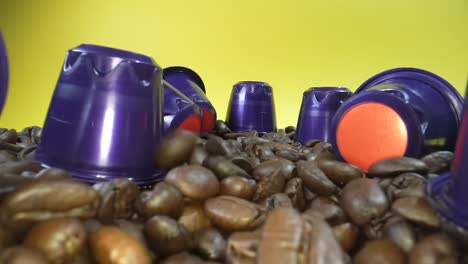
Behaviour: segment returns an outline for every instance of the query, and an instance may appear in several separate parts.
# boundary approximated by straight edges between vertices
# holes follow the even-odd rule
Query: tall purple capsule
[[[52,98],[44,125],[41,142],[38,146],[35,159],[44,165],[66,169],[75,177],[85,182],[91,183],[120,177],[132,179],[142,185],[150,184],[160,179],[153,162],[156,149],[160,142],[163,130],[162,117],[163,98],[162,81],[162,70],[151,57],[127,51],[94,45],[84,44],[68,51],[65,61]]]
[[[226,122],[233,131],[239,132],[255,130],[262,133],[276,132],[276,117],[274,100],[272,87],[268,84],[264,82],[252,81],[244,81],[235,84],[232,90],[226,117]]]
[[[6,100],[8,88],[8,83],[9,73],[8,60],[6,46],[3,39],[2,34],[0,31],[0,115],[1,113]]]
[[[295,140],[305,145],[309,141],[315,139],[329,142],[331,131],[331,125],[332,119],[337,110],[342,104],[347,99],[352,95],[351,91],[347,88],[335,87],[313,87],[304,92],[300,111],[297,126]]]

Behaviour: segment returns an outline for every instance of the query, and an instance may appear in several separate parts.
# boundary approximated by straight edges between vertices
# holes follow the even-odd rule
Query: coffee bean
[[[8,162],[1,164],[0,165],[0,175],[3,174],[19,174],[24,171],[29,171],[38,172],[44,168],[39,164],[35,162],[27,160],[27,161]]]
[[[242,132],[228,133],[224,135],[224,138],[227,139],[236,139],[242,137],[246,137],[244,138],[251,137],[258,137],[258,133],[255,131],[250,131],[246,132]]]
[[[27,234],[23,244],[28,247],[36,250],[40,252],[52,263],[61,264],[70,262],[78,256],[84,249],[86,242],[86,231],[84,226],[79,220],[71,218],[63,218],[59,219],[52,219],[35,225]]]
[[[215,136],[210,136],[208,140],[206,142],[205,148],[209,154],[216,156],[216,155],[229,156],[233,156],[239,153],[238,152],[238,151],[229,144],[229,142],[219,137]]]
[[[118,178],[110,181],[97,183],[92,186],[101,196],[101,202],[97,214],[97,218],[104,223],[110,223],[114,219],[129,219],[135,211],[134,204],[140,193],[139,189],[136,183],[130,180],[123,178]]]
[[[172,185],[176,187],[186,196],[193,199],[203,200],[216,195],[219,191],[219,182],[215,175],[209,170],[205,168],[198,165],[184,165],[175,168],[168,172],[165,181]]]
[[[13,246],[15,247],[10,247],[4,250],[0,254],[0,263],[9,264],[48,264],[50,263],[41,253],[23,246]]]
[[[224,122],[220,120],[217,120],[215,124],[214,129],[215,133],[222,136],[224,135],[232,132],[230,128]]]
[[[139,222],[126,220],[118,219],[120,220],[114,220],[113,223],[116,226],[133,238],[141,243],[146,246],[146,241],[145,237],[143,233],[144,224]]]
[[[262,138],[275,142],[283,143],[288,144],[293,142],[287,135],[280,133],[270,132],[272,133],[267,133],[262,136]]]
[[[393,212],[391,211],[387,211],[386,213],[380,216],[373,219],[363,227],[363,229],[364,233],[369,240],[380,239],[384,237],[384,228],[388,221],[389,221],[395,217]]]
[[[427,166],[429,170],[429,173],[434,173],[438,174],[446,172],[449,170],[451,165],[453,161],[454,156],[453,152],[447,151],[439,151],[427,155],[425,156],[421,159]]]
[[[238,166],[244,170],[249,174],[253,172],[253,168],[254,168],[253,162],[251,159],[241,156],[235,156],[230,159],[230,160],[232,163]]]
[[[163,264],[206,264],[203,260],[196,256],[188,253],[187,252],[183,252],[171,256],[160,263]]]
[[[8,162],[17,161],[17,157],[9,152],[5,150],[0,150],[0,164],[3,164]]]
[[[255,192],[256,186],[256,181],[237,176],[229,176],[221,181],[220,190],[220,195],[229,195],[238,197],[247,200],[251,200]]]
[[[168,170],[184,163],[189,160],[196,145],[196,136],[188,131],[183,131],[169,136],[162,142],[160,147],[155,157],[155,163],[158,168],[164,169]]]
[[[404,220],[399,220],[386,224],[384,228],[385,237],[391,240],[403,250],[404,252],[409,253],[415,245],[416,241],[416,237],[410,224]]]
[[[380,161],[373,164],[369,169],[369,174],[376,177],[393,177],[401,174],[407,172],[413,172],[417,173],[424,174],[428,172],[428,167],[423,161],[416,159],[408,157],[400,157],[396,158],[391,158]]]
[[[426,237],[417,243],[411,252],[409,258],[409,264],[417,264],[436,263],[453,264],[460,263],[456,260],[458,259],[458,254],[457,249],[455,244],[446,234],[442,233],[437,233]]]
[[[4,250],[6,248],[13,245],[15,242],[15,234],[10,230],[5,227],[1,226],[0,227],[0,252]]]
[[[343,209],[352,222],[357,225],[360,226],[364,225],[370,222],[373,218],[377,218],[385,213],[389,207],[389,203],[385,194],[378,184],[377,180],[363,178],[356,179],[348,183],[344,188],[340,198],[340,204]]]
[[[227,263],[236,264],[256,264],[257,250],[260,243],[261,234],[262,230],[258,229],[258,230],[251,232],[236,232],[231,234],[229,238],[227,243],[226,258],[225,257]]]
[[[296,131],[296,127],[294,126],[288,126],[285,128],[285,132],[288,133],[290,133]]]
[[[284,158],[293,162],[295,162],[302,159],[305,159],[305,156],[298,152],[293,150],[287,149],[283,149],[275,152],[275,154],[276,156]]]
[[[230,176],[239,176],[247,178],[250,178],[250,176],[247,172],[224,157],[220,156],[211,156],[204,160],[203,165],[215,173],[218,179],[222,180],[223,179]]]
[[[392,179],[390,186],[388,186],[387,191],[387,197],[391,200],[409,196],[420,197],[424,197],[424,188],[426,183],[426,179],[422,176],[416,173],[404,173]]]
[[[398,214],[411,221],[425,226],[432,227],[436,228],[440,226],[440,221],[436,213],[424,198],[418,197],[405,197],[397,200],[392,204],[392,210]]]
[[[396,244],[389,240],[382,239],[380,240],[374,240],[366,243],[362,249],[358,252],[354,259],[353,263],[358,264],[373,264],[377,263],[382,264],[402,264],[406,263],[404,254],[399,248]]]
[[[24,128],[19,134],[18,132],[18,138],[19,144],[26,148],[27,147],[39,144],[40,142],[41,137],[42,133],[42,129],[40,127],[34,126]]]
[[[68,180],[40,180],[40,179],[21,185],[14,193],[10,193],[0,204],[0,218],[5,225],[12,226],[21,226],[32,222],[64,217],[90,218],[95,216],[100,203],[99,194],[90,186],[76,181]]]
[[[205,211],[208,217],[218,226],[224,230],[231,231],[237,231],[250,230],[255,228],[262,224],[265,218],[265,210],[258,205],[243,199],[231,196],[219,196],[205,201]]]
[[[206,151],[204,147],[200,146],[196,146],[193,151],[192,154],[191,159],[190,157],[189,163],[193,165],[202,165],[205,160],[208,156],[208,152]]]
[[[328,197],[318,197],[312,201],[308,208],[303,214],[308,214],[312,212],[321,215],[324,219],[326,221],[332,226],[341,224],[346,222],[346,217],[344,211],[339,207],[340,206]]]
[[[151,257],[149,252],[145,246],[122,230],[116,227],[104,226],[99,229],[91,235],[90,244],[95,260],[99,263],[118,264],[122,264],[133,263],[137,260],[139,264],[148,264],[152,263]]]
[[[184,204],[183,197],[182,193],[175,187],[165,182],[161,182],[156,184],[153,190],[149,191],[145,191],[140,194],[136,201],[136,208],[138,212],[143,218],[147,219],[157,214],[162,215],[167,215],[171,217],[176,218],[180,216],[182,212]]]
[[[65,170],[57,168],[47,168],[38,172],[34,177],[40,179],[46,179],[50,180],[61,179],[72,179],[72,176]]]
[[[285,186],[284,192],[290,199],[294,207],[298,209],[299,211],[303,211],[305,209],[306,205],[306,201],[304,192],[304,188],[302,179],[298,177],[293,177],[295,178],[291,178],[286,184],[286,188]]]
[[[190,249],[191,245],[191,238],[189,232],[183,226],[173,219],[165,216],[156,215],[147,221],[144,228],[144,231],[150,243],[155,251],[162,255],[166,256],[182,252]]]
[[[318,161],[318,165],[320,169],[324,172],[327,177],[337,185],[343,187],[349,182],[354,179],[361,178],[365,173],[360,169],[352,165],[343,162],[332,160],[323,159]]]
[[[292,202],[288,196],[282,193],[277,193],[268,197],[261,203],[264,208],[269,212],[276,208],[280,207],[284,207],[293,208],[293,206]]]
[[[284,188],[285,183],[285,179],[281,172],[279,168],[270,175],[262,177],[257,183],[257,187],[253,197],[253,201],[256,202],[260,202],[264,200],[268,197],[274,194],[282,192]]]
[[[182,215],[179,217],[178,222],[186,228],[189,232],[193,233],[198,231],[213,226],[211,221],[206,214],[202,204],[194,203],[192,204],[186,205],[183,209]]]
[[[15,144],[17,142],[18,138],[18,136],[16,130],[12,129],[5,131],[4,132],[0,134],[0,142],[5,143]]]
[[[336,238],[341,247],[345,252],[349,252],[353,250],[356,246],[360,235],[359,229],[354,225],[351,223],[347,222],[335,226],[333,227],[333,231]]]
[[[301,162],[297,164],[297,173],[299,177],[303,180],[305,186],[310,190],[315,193],[319,195],[325,196],[329,196],[337,191],[337,186],[333,182],[328,179],[321,169],[317,166],[316,162]]]
[[[271,160],[263,162],[254,168],[253,175],[253,177],[257,180],[259,180],[264,177],[272,175],[276,170],[280,169],[282,175],[284,176],[285,180],[289,180],[291,178],[295,176],[296,165],[292,162],[288,160],[283,160],[273,159],[275,160]]]
[[[212,228],[208,228],[195,233],[195,248],[198,253],[204,258],[210,260],[221,260],[224,258],[224,254],[226,247],[226,241],[222,235],[217,229]]]

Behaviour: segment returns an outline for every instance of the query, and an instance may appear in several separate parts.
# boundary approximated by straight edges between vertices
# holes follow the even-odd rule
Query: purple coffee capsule
[[[313,87],[304,92],[300,111],[297,126],[295,140],[305,145],[309,141],[315,139],[328,142],[330,138],[331,121],[335,113],[345,100],[349,98],[353,93],[347,88],[335,87],[319,87],[317,88]]]
[[[429,201],[442,217],[443,225],[449,232],[465,241],[465,246],[468,241],[468,154],[468,98],[465,94],[465,101],[462,121],[458,136],[454,160],[452,165],[451,172],[439,176],[432,179],[426,186],[426,195]]]
[[[8,87],[9,70],[8,65],[8,60],[6,47],[2,36],[2,33],[0,31],[0,115],[1,113],[6,100]]]
[[[339,155],[348,162],[366,170],[374,163],[387,158],[405,156],[418,157],[427,153],[442,150],[453,150],[456,142],[457,133],[460,123],[463,104],[463,99],[453,86],[439,76],[423,70],[411,68],[398,68],[383,72],[371,78],[359,87],[353,96],[343,103],[336,113],[332,123],[332,141]]]
[[[41,142],[38,146],[35,159],[46,166],[66,169],[76,178],[90,183],[122,177],[132,179],[142,186],[159,181],[161,176],[154,166],[154,157],[156,149],[160,142],[163,130],[162,115],[163,100],[162,85],[162,70],[151,57],[127,51],[88,44],[84,44],[68,51],[64,64],[51,101],[43,129]]]
[[[276,132],[276,118],[274,101],[272,87],[268,84],[264,82],[252,81],[245,81],[235,84],[233,87],[229,103],[226,118],[226,122],[233,132],[242,132],[255,130],[260,133]]]
[[[201,128],[201,132],[209,132],[213,129],[216,119],[216,112],[210,101],[208,99],[205,94],[205,87],[203,82],[201,78],[197,73],[190,69],[185,67],[177,66],[168,67],[163,70],[163,79],[172,85],[189,98],[197,105],[201,108],[202,116]]]
[[[164,130],[166,134],[171,132],[175,130],[188,130],[196,134],[200,134],[201,126],[201,112],[200,107],[195,104],[195,103],[169,83],[163,79],[164,93]]]

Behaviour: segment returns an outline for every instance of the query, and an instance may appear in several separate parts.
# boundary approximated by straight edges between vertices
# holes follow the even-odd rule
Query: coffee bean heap
[[[338,263],[397,263],[423,264],[430,263],[467,263],[462,245],[442,231],[441,220],[424,198],[424,188],[428,179],[448,171],[453,158],[452,152],[436,152],[419,159],[403,157],[384,160],[372,165],[367,173],[352,165],[338,161],[330,144],[315,140],[303,145],[293,141],[295,131],[293,126],[277,132],[260,135],[255,132],[233,133],[223,122],[218,121],[213,133],[203,134],[199,137],[186,132],[168,136],[161,146],[155,158],[155,165],[168,171],[165,179],[149,188],[140,188],[131,180],[119,179],[88,185],[72,178],[67,171],[55,168],[44,168],[31,160],[36,145],[40,140],[41,128],[29,127],[18,133],[14,130],[0,129],[0,263],[62,264],[107,263],[111,264],[182,263],[283,264]]]

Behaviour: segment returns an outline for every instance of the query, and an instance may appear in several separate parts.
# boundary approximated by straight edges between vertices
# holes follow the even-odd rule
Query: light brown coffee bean
[[[0,252],[0,263],[5,264],[48,264],[50,263],[41,253],[23,246],[13,246],[15,247],[10,247]]]
[[[409,253],[413,248],[416,242],[416,237],[412,227],[409,223],[404,220],[400,220],[398,221],[394,221],[386,224],[384,228],[385,237],[391,240],[401,248],[404,252]]]
[[[347,222],[339,225],[334,226],[333,229],[334,234],[338,242],[342,248],[345,252],[349,252],[355,248],[357,244],[359,237],[360,233],[358,228],[354,225],[351,223]]]
[[[439,218],[434,210],[424,198],[418,197],[405,197],[397,200],[392,204],[392,210],[398,214],[411,221],[420,224],[430,227],[435,227],[435,228],[440,226],[440,222]]]
[[[159,182],[161,183],[156,184],[152,191],[148,191],[142,192],[137,199],[136,204],[136,208],[139,213],[143,218],[147,219],[157,214],[162,215],[167,215],[171,217],[176,218],[180,216],[182,212],[184,206],[184,202],[182,193],[175,187],[168,183],[164,182]]]
[[[431,235],[424,238],[418,242],[411,252],[409,258],[409,264],[437,264],[435,263],[454,264],[459,263],[457,259],[458,259],[458,253],[456,245],[446,234],[442,233],[437,233],[432,235]]]
[[[204,258],[210,260],[223,260],[225,252],[227,246],[226,241],[222,235],[217,229],[213,228],[208,228],[195,233],[195,250]]]
[[[281,172],[285,179],[287,180],[295,176],[295,173],[296,167],[294,163],[288,160],[278,159],[274,159],[267,161],[263,162],[254,168],[253,175],[253,176],[256,180],[260,180],[262,178],[266,176],[272,175],[276,170],[280,169]]]
[[[202,204],[195,203],[186,205],[183,209],[182,215],[179,217],[178,222],[186,228],[189,232],[193,233],[198,231],[212,226],[213,225],[211,221],[206,214]]]
[[[251,200],[254,195],[256,188],[256,183],[253,179],[248,179],[238,176],[229,176],[221,181],[220,190],[220,195],[227,195],[234,196],[248,200]]]
[[[186,252],[182,252],[182,253],[175,254],[162,261],[161,264],[205,264],[205,262],[200,258],[194,255],[190,254]]]
[[[184,163],[189,160],[196,145],[197,137],[193,134],[187,131],[178,131],[178,132],[168,136],[163,141],[160,146],[155,157],[155,161],[156,167],[167,170],[175,167]]]
[[[231,234],[228,240],[227,244],[226,257],[225,259],[227,263],[234,264],[255,264],[257,256],[257,250],[260,243],[261,235],[262,231],[263,230],[259,229],[251,232],[236,232]]]
[[[353,263],[358,264],[373,264],[377,263],[382,264],[402,264],[406,263],[406,259],[404,254],[396,244],[389,240],[382,239],[380,240],[374,240],[366,243],[355,256]]]
[[[210,156],[203,161],[203,166],[204,166],[213,172],[217,177],[217,178],[221,180],[230,176],[240,176],[246,178],[251,178],[251,177],[247,172],[224,157],[220,156]]]
[[[176,187],[186,196],[192,199],[203,200],[215,196],[219,191],[219,182],[215,175],[209,170],[205,168],[198,165],[184,165],[175,168],[169,171],[165,179],[166,182]]]

